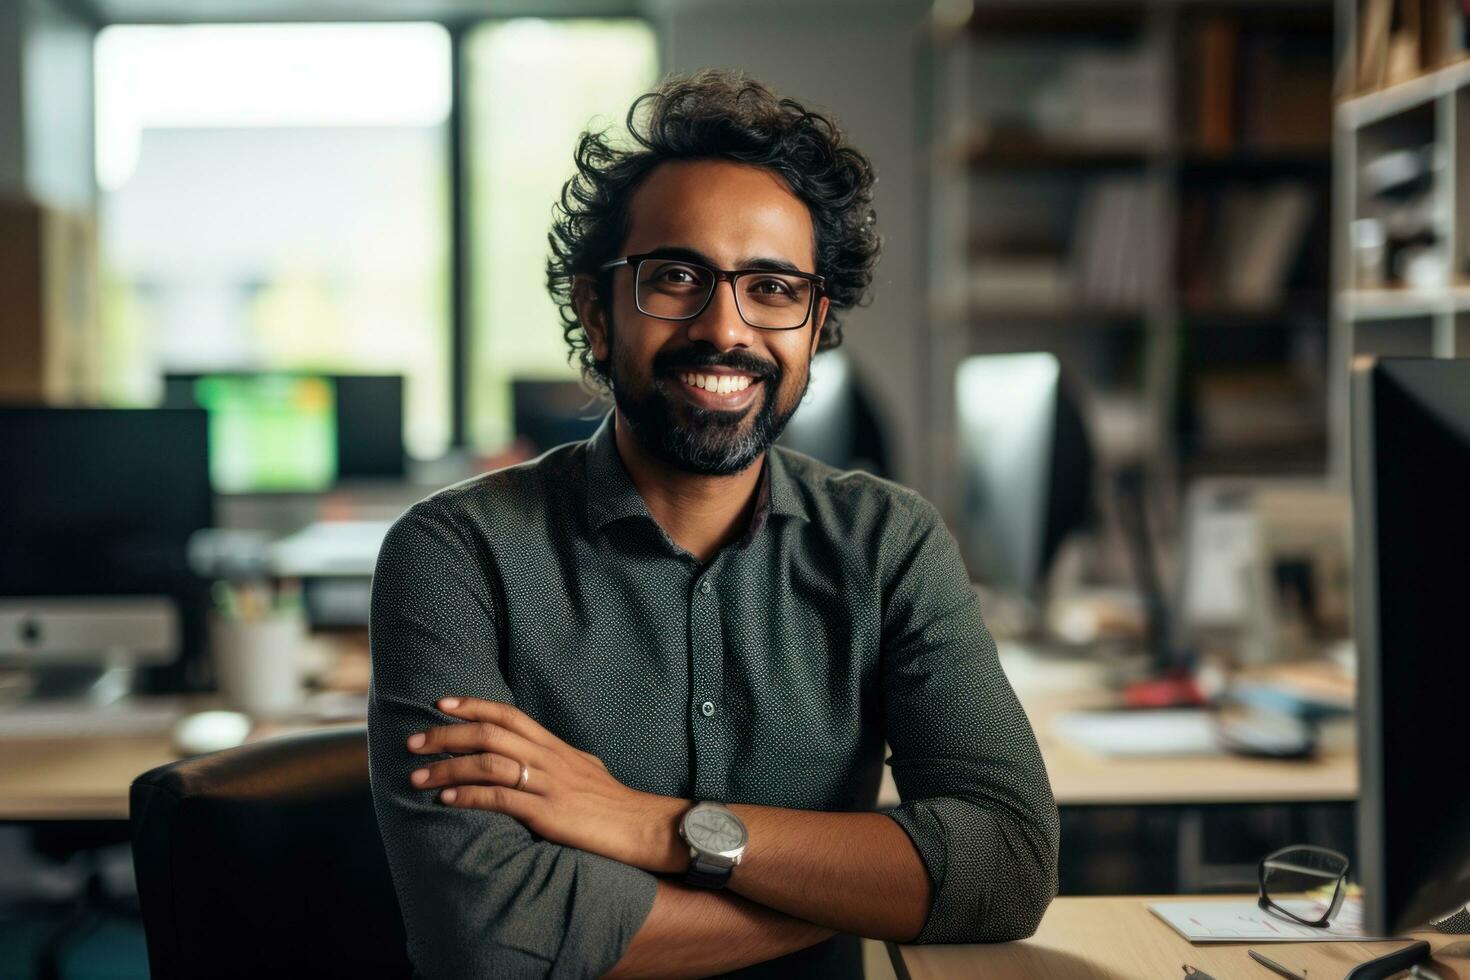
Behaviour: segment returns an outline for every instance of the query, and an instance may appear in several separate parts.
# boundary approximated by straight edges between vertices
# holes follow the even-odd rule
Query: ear
[[[820,297],[814,315],[815,328],[812,334],[809,357],[815,356],[820,343],[829,307],[829,299],[825,295]]]
[[[573,278],[572,299],[575,310],[587,336],[590,350],[597,360],[606,360],[609,355],[608,334],[606,312],[597,294],[595,280],[590,275],[578,274]]]

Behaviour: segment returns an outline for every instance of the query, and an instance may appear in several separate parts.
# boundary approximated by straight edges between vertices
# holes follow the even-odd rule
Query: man
[[[376,566],[371,623],[374,677],[369,721],[374,798],[417,970],[427,976],[703,976],[750,967],[750,976],[860,975],[856,935],[920,943],[996,941],[1029,936],[1055,891],[1059,821],[1034,736],[1002,673],[952,538],[930,504],[904,488],[771,447],[805,391],[812,356],[840,341],[835,313],[862,299],[877,255],[869,166],[827,119],[736,75],[712,72],[672,80],[636,102],[628,121],[637,145],[621,149],[584,133],[551,240],[550,282],[587,378],[610,388],[616,408],[592,439],[449,488],[412,507],[392,528]],[[886,740],[902,806],[874,813]]]

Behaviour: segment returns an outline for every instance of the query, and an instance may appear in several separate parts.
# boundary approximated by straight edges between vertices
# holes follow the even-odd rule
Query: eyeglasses
[[[600,268],[603,272],[626,264],[634,268],[635,300],[639,313],[664,320],[687,320],[697,318],[707,307],[719,282],[730,282],[738,313],[747,325],[768,330],[788,330],[803,327],[810,319],[816,297],[824,290],[825,277],[809,273],[750,269],[722,270],[697,262],[650,253],[627,256],[604,263]]]
[[[1332,849],[1309,845],[1296,845],[1276,850],[1261,860],[1258,871],[1259,885],[1258,907],[1270,914],[1310,927],[1326,927],[1339,912],[1345,896],[1349,862],[1346,856]],[[1324,896],[1328,888],[1332,889],[1329,898]]]

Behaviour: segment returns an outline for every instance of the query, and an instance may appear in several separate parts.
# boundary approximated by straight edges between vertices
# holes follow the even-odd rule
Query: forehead
[[[667,161],[654,169],[637,189],[629,205],[629,232],[624,252],[634,254],[674,246],[696,249],[727,269],[753,258],[785,259],[806,270],[814,271],[814,237],[809,210],[777,173],[766,168],[724,160]]]

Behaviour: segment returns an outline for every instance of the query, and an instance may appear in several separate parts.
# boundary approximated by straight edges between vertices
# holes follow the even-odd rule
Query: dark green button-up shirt
[[[409,733],[452,720],[433,707],[445,695],[511,701],[570,744],[601,757],[613,776],[634,789],[675,797],[832,811],[874,809],[886,745],[902,804],[885,812],[910,835],[934,884],[932,907],[918,942],[981,942],[1029,935],[1056,890],[1058,816],[1034,735],[1002,671],[953,540],[932,505],[907,489],[865,474],[841,472],[781,447],[768,452],[758,506],[745,535],[703,566],[655,523],[620,461],[609,419],[592,439],[448,488],[413,506],[395,523],[382,546],[373,583],[371,626],[373,678],[369,723],[373,795],[417,971],[433,977],[599,976],[617,961],[651,909],[656,879],[644,870],[538,838],[508,815],[440,806],[433,791],[412,789],[407,775],[422,762],[404,748]]]

